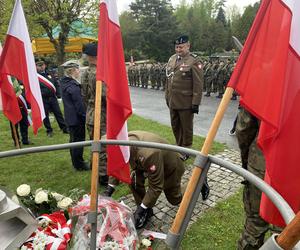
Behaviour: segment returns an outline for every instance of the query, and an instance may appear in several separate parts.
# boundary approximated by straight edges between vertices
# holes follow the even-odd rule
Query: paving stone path
[[[196,221],[206,210],[215,206],[219,202],[227,198],[232,195],[241,188],[242,177],[239,176],[231,171],[221,167],[215,164],[211,164],[208,174],[208,182],[210,186],[210,193],[209,197],[206,201],[202,201],[201,194],[196,205],[194,209],[192,217],[189,225]],[[172,224],[179,206],[174,206],[170,205],[163,194],[162,194],[153,209],[155,215],[151,219],[145,227],[145,229],[163,233],[167,233]],[[226,149],[225,151],[215,156],[238,165],[241,165],[240,156],[238,151],[231,149]],[[135,209],[135,203],[132,194],[121,198],[129,207]],[[192,173],[192,166],[188,166],[182,180],[182,184],[187,183]],[[144,230],[140,230],[139,234],[140,232]]]

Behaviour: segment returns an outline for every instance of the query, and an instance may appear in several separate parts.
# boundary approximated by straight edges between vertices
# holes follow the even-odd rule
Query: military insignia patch
[[[151,172],[155,172],[156,171],[156,167],[157,166],[153,165],[149,167],[149,171]]]

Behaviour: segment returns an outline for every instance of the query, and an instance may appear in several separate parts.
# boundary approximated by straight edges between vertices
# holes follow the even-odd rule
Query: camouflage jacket
[[[81,78],[82,90],[82,94],[83,98],[86,108],[86,124],[89,125],[93,125],[94,123],[95,98],[96,94],[96,66],[94,65],[90,65],[88,69],[84,72],[83,73]],[[102,91],[101,106],[106,106],[106,85],[102,83]],[[103,110],[107,110],[105,109],[100,109]]]

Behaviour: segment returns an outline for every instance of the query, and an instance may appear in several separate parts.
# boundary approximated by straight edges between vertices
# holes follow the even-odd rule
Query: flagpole
[[[96,249],[97,224],[97,216],[98,186],[98,182],[99,156],[100,150],[99,152],[100,147],[98,147],[98,150],[93,150],[92,155],[92,164],[91,187],[90,210],[90,216],[89,221],[91,224],[91,249]],[[93,142],[96,144],[100,139],[100,132],[101,110],[102,88],[102,81],[96,81],[96,91],[95,102],[94,121]]]
[[[296,216],[294,218],[284,229],[277,237],[276,240],[279,246],[283,249],[293,249],[293,247],[297,244],[300,239],[300,212],[298,212]]]
[[[11,123],[12,127],[13,133],[15,144],[17,149],[20,149],[20,145],[19,140],[18,138],[15,124]]]

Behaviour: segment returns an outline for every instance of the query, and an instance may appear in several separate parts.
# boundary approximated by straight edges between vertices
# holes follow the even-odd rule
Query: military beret
[[[175,46],[176,45],[183,44],[183,43],[187,43],[189,41],[189,37],[187,35],[183,35],[179,37],[174,41]]]
[[[87,43],[89,44],[84,44],[82,50],[83,53],[89,56],[97,56],[97,51],[98,43]]]
[[[69,68],[79,68],[80,66],[78,62],[79,61],[74,60],[70,60],[61,65],[62,67],[66,69]]]

